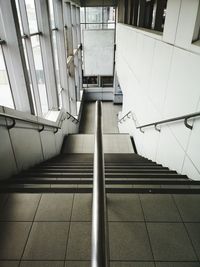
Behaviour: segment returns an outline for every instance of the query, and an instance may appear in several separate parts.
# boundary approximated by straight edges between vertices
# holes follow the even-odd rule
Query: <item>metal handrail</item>
[[[177,117],[172,118],[165,120],[159,121],[152,123],[146,124],[141,126],[135,127],[138,129],[142,130],[142,129],[147,127],[154,126],[157,131],[159,131],[161,130],[157,128],[157,126],[165,123],[176,122],[174,121],[184,120],[184,122],[185,126],[191,130],[193,129],[193,126],[188,123],[188,120],[192,118],[194,118],[200,116],[200,112],[195,112],[197,113],[192,113],[185,115]]]
[[[95,131],[94,156],[94,162],[93,185],[92,220],[92,237],[91,241],[92,245],[91,252],[91,267],[109,267],[108,258],[108,252],[107,228],[106,206],[105,189],[104,164],[103,144],[102,129],[102,113],[101,102],[97,100],[96,105]]]
[[[79,123],[79,120],[77,119],[72,115],[68,112],[66,112],[67,116],[67,120],[71,118],[73,123],[74,121],[76,124]]]
[[[127,117],[130,118],[129,115],[130,113],[132,117],[132,111],[130,111],[126,114],[120,119],[119,120],[118,122],[121,123],[123,121],[125,121],[123,120]]]
[[[193,118],[198,117],[200,116],[200,112],[195,112],[197,113],[192,113],[181,116],[168,119],[164,120],[158,121],[151,123],[135,127],[138,129],[143,132],[145,132],[141,129],[148,127],[154,126],[157,131],[161,131],[160,130],[157,126],[162,124],[169,123],[177,121],[184,120],[184,122],[185,126],[191,130],[193,129],[193,126],[188,123],[188,120]],[[121,118],[118,122],[121,123],[125,120],[126,117],[130,118],[129,114],[130,116],[130,113],[133,120],[133,116],[132,111],[129,111],[128,113]]]
[[[24,119],[20,117],[12,115],[9,115],[4,113],[0,113],[0,117],[2,117],[7,118],[12,120],[12,124],[8,125],[7,128],[9,129],[13,128],[16,124],[16,120],[19,121],[33,124],[38,126],[42,126],[42,128],[38,130],[41,131],[43,131],[45,126],[48,127],[56,129],[56,132],[59,131],[57,130],[62,128],[59,126],[55,126],[51,124],[44,123],[29,119]]]

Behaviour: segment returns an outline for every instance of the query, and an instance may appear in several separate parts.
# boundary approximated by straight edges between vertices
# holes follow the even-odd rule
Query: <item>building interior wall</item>
[[[0,118],[0,137],[0,179],[4,179],[16,174],[25,169],[27,169],[39,163],[55,156],[59,154],[61,150],[63,142],[64,137],[69,133],[77,133],[79,125],[74,123],[70,120],[65,119],[62,123],[61,129],[59,129],[57,133],[54,133],[55,129],[51,128],[45,127],[44,131],[39,132],[38,127],[33,125],[21,122],[16,122],[16,126],[12,129],[8,129],[4,125],[9,125],[13,122],[8,120],[7,118],[7,122],[5,118]],[[18,111],[7,108],[0,107],[0,112],[12,115],[19,116],[26,119],[37,120],[35,116],[22,113]],[[44,123],[50,123],[50,121],[42,119],[38,120]],[[56,122],[52,122],[52,125],[58,125],[60,118]]]
[[[199,0],[193,0],[189,1],[185,0],[168,0],[165,25],[163,33],[143,29],[119,23],[117,24],[116,55],[116,70],[120,85],[123,92],[123,108],[121,116],[125,115],[127,112],[132,111],[136,120],[136,125],[141,125],[188,114],[200,111],[200,92],[199,88],[200,78],[199,72],[200,66],[200,49],[199,40],[193,41],[195,32],[200,25],[198,22]],[[180,173],[187,174],[191,179],[200,180],[200,160],[199,156],[200,146],[199,132],[200,126],[200,121],[198,118],[189,122],[194,126],[192,130],[185,127],[183,121],[167,124],[160,126],[161,132],[157,131],[153,128],[146,128],[144,133],[136,130],[134,121],[129,119],[119,125],[120,132],[129,132],[134,137],[139,154],[178,171]]]

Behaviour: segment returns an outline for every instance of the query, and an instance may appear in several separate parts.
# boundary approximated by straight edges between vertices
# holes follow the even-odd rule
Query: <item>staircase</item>
[[[199,192],[200,181],[191,181],[187,176],[178,174],[176,172],[145,158],[135,154],[113,154],[105,154],[105,166],[106,192],[111,193],[190,193]],[[93,154],[62,154],[52,159],[42,163],[7,180],[1,181],[1,192],[30,192],[51,192],[86,193],[92,192],[93,174]]]

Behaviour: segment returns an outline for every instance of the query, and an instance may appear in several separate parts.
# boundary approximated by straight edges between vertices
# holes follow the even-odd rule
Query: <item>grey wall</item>
[[[50,127],[48,130],[50,131],[46,131],[39,132],[37,126],[31,125],[26,123],[18,122],[14,128],[7,130],[6,123],[10,124],[13,122],[9,120],[6,122],[5,118],[0,117],[0,179],[4,179],[10,177],[10,176],[41,162],[59,154],[60,152],[64,137],[69,133],[78,133],[78,124],[74,124],[69,120],[65,120],[62,125],[62,128],[58,132],[54,134]],[[19,116],[26,119],[37,120],[35,116],[30,115],[14,110],[6,108],[0,107],[0,112],[12,115]],[[50,121],[44,120],[42,121],[54,125],[58,124]]]
[[[131,110],[134,114],[139,125],[150,123],[160,120],[176,117],[195,112],[200,111],[200,77],[199,73],[200,67],[200,49],[199,40],[193,43],[193,34],[196,28],[200,26],[197,20],[199,7],[199,1],[195,0],[188,1],[186,0],[168,0],[167,12],[164,32],[162,36],[156,32],[121,24],[117,24],[117,46],[116,65],[117,73],[121,87],[123,91],[123,111],[121,117]],[[184,122],[166,124],[161,127],[161,132],[156,131],[153,127],[146,129],[144,134],[137,130],[133,121],[129,120],[119,125],[121,132],[128,132],[135,137],[138,152],[142,155],[157,162],[176,170],[180,173],[186,174],[191,178],[200,180],[200,156],[199,158],[200,144],[199,132],[200,126],[200,119],[190,121],[193,125],[192,131],[184,126]]]

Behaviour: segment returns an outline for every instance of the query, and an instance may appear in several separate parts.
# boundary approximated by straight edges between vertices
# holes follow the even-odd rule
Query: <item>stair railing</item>
[[[77,119],[72,115],[68,112],[66,112],[67,116],[67,121],[69,119],[73,120],[71,121],[74,122],[76,124],[80,123],[79,122],[79,120]]]
[[[107,232],[106,199],[105,188],[104,165],[103,143],[102,128],[102,111],[101,102],[97,100],[96,105],[95,123],[94,146],[94,160],[93,183],[93,189],[92,212],[92,229],[91,246],[92,244],[91,251],[91,267],[109,267],[108,254],[108,245]]]
[[[195,118],[200,117],[200,112],[195,112],[197,113],[192,113],[177,117],[174,117],[169,119],[158,121],[151,123],[139,126],[136,126],[136,129],[139,129],[143,134],[144,132],[144,130],[142,129],[149,127],[154,126],[155,130],[159,131],[160,133],[161,129],[157,127],[157,126],[162,124],[174,122],[182,120],[184,120],[184,125],[191,130],[193,129],[193,125],[189,124],[188,121],[189,120]],[[131,119],[135,121],[134,117],[131,110],[126,115],[121,118],[118,122],[121,123],[127,119],[125,118]]]
[[[2,117],[8,119],[12,121],[13,122],[7,125],[7,129],[11,129],[16,126],[16,121],[24,122],[25,123],[29,123],[35,125],[42,128],[37,129],[40,131],[38,132],[42,132],[45,128],[46,127],[50,128],[55,129],[54,132],[55,133],[59,130],[57,129],[62,129],[60,128],[62,127],[51,124],[39,122],[35,120],[27,119],[12,115],[9,115],[4,113],[0,113],[0,117]]]

